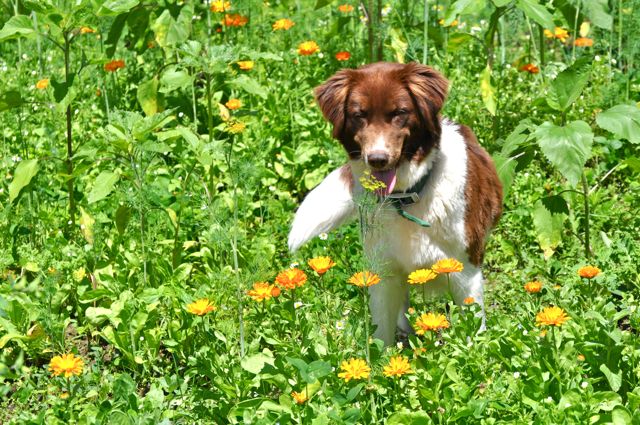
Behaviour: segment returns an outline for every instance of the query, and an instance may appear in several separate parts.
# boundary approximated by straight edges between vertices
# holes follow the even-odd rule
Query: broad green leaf
[[[613,24],[613,17],[608,13],[609,9],[608,2],[607,0],[590,0],[582,2],[584,9],[584,13],[594,25],[609,31],[612,30]]]
[[[409,411],[393,413],[387,420],[385,423],[388,425],[428,425],[433,423],[433,422],[427,413],[423,411],[419,410],[410,412]]]
[[[592,405],[596,406],[600,410],[607,411],[611,411],[617,406],[622,405],[622,400],[620,395],[615,392],[611,391],[599,391],[594,393],[591,399]]]
[[[21,37],[29,37],[35,35],[34,26],[32,20],[28,16],[22,15],[15,15],[8,20],[0,31],[0,42]]]
[[[121,236],[123,234],[131,217],[131,208],[125,205],[121,205],[116,212],[115,219],[116,227]]]
[[[16,168],[13,179],[9,186],[9,201],[11,202],[17,198],[23,188],[29,184],[38,171],[39,167],[37,159],[22,160]]]
[[[590,76],[591,66],[591,58],[584,57],[575,61],[572,65],[561,72],[551,83],[549,95],[546,100],[549,106],[558,111],[564,111],[568,109],[578,97],[588,82]]]
[[[557,126],[549,122],[545,122],[536,129],[534,134],[545,157],[554,165],[573,187],[577,185],[583,172],[585,163],[591,155],[591,150],[593,138],[593,134],[588,124],[583,121],[573,121],[564,126]]]
[[[552,14],[547,10],[545,6],[541,5],[537,0],[517,0],[516,5],[528,18],[534,21],[546,29],[553,30],[555,26]]]
[[[628,409],[622,406],[617,406],[611,413],[612,425],[626,425],[634,423],[631,415]],[[636,418],[637,420],[637,415]]]
[[[97,13],[98,16],[112,16],[120,14],[127,12],[140,3],[140,0],[109,0],[104,2],[100,8]]]
[[[598,114],[596,120],[598,126],[609,131],[618,137],[626,139],[635,144],[640,143],[640,108],[634,105],[620,104]]]
[[[498,175],[503,187],[503,199],[507,199],[515,176],[515,169],[517,165],[517,162],[514,158],[506,157],[500,154],[492,155],[498,174]]]
[[[491,114],[495,116],[496,111],[495,89],[491,83],[491,69],[488,64],[481,74],[480,79],[480,87],[482,99],[486,108]]]
[[[114,54],[119,40],[121,36],[129,15],[129,13],[124,13],[117,16],[114,20],[110,27],[105,44],[106,48],[105,50],[107,57],[112,58]]]
[[[332,370],[331,363],[319,360],[311,362],[308,366],[307,371],[307,379],[304,380],[308,383],[314,383],[319,379],[330,374]]]
[[[246,75],[240,75],[235,79],[230,81],[229,84],[237,87],[242,89],[251,94],[253,94],[265,99],[267,98],[267,93],[266,89],[253,79]]]
[[[543,252],[545,259],[549,259],[553,254],[562,241],[562,232],[564,225],[564,221],[566,217],[564,214],[551,214],[541,202],[537,202],[533,214],[533,222],[536,233],[536,238]]]
[[[513,0],[492,0],[493,4],[497,7],[503,7],[510,3]]]
[[[99,325],[110,319],[115,316],[114,312],[110,309],[102,307],[88,307],[85,312],[85,317],[91,324],[95,325]]]
[[[139,84],[137,92],[137,99],[146,115],[149,116],[156,114],[159,108],[158,89],[159,82],[157,77],[155,77]]]
[[[601,364],[600,369],[607,379],[612,391],[617,392],[620,388],[622,384],[622,372],[614,373],[608,368],[606,364]]]
[[[183,89],[192,85],[193,79],[194,78],[187,73],[188,72],[171,69],[164,72],[160,79],[160,87],[159,91],[162,93],[169,93],[175,90],[179,89]]]
[[[194,9],[192,4],[186,4],[180,11],[176,20],[173,18],[168,8],[162,13],[151,26],[155,34],[155,40],[162,48],[175,47],[185,42],[188,38],[191,31],[191,21]]]
[[[555,195],[543,198],[542,197],[541,201],[547,210],[553,214],[564,214],[569,215],[569,210],[568,205],[566,201],[562,196],[558,195]]]
[[[314,8],[315,10],[319,9],[328,5],[333,1],[331,0],[316,0],[316,3]]]
[[[456,52],[462,48],[466,46],[474,40],[473,36],[467,33],[454,33],[449,35],[447,46],[447,52]]]
[[[407,41],[404,38],[400,31],[392,28],[388,31],[388,35],[390,40],[390,46],[394,56],[395,60],[400,63],[405,63],[405,57],[408,45]]]
[[[92,189],[87,198],[89,204],[97,202],[105,198],[113,191],[115,184],[119,178],[119,174],[107,171],[105,171],[100,173],[96,179]]]
[[[80,217],[79,221],[80,227],[81,232],[88,244],[93,245],[94,240],[93,227],[95,220],[93,217],[84,210],[84,208],[80,207]]]
[[[464,13],[469,13],[471,9],[475,9],[480,6],[480,2],[484,4],[484,1],[481,2],[477,0],[457,0],[448,7],[445,12],[443,25],[448,26],[452,24],[456,17]]]
[[[256,375],[261,372],[265,365],[268,364],[273,366],[275,360],[273,356],[269,353],[258,353],[251,356],[243,358],[241,361],[241,367],[245,370]]]
[[[0,94],[0,112],[21,106],[24,102],[19,91],[11,90]]]

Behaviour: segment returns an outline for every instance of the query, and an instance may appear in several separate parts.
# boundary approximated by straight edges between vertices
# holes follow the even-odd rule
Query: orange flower
[[[475,298],[473,297],[467,297],[463,300],[463,304],[466,305],[470,305],[475,303]]]
[[[124,60],[112,60],[104,65],[104,70],[108,72],[113,72],[117,71],[117,70],[125,67],[125,63]]]
[[[545,29],[544,31],[544,35],[548,38],[554,38],[558,39],[562,42],[564,43],[569,37],[568,31],[560,27],[555,27],[554,32],[549,31],[551,30]]]
[[[351,54],[347,51],[342,51],[335,54],[335,58],[339,61],[346,61],[350,59],[351,58]]]
[[[86,34],[93,33],[97,32],[95,30],[91,28],[86,26],[82,26],[80,29],[80,34]]]
[[[241,14],[226,14],[224,20],[223,24],[228,27],[240,27],[246,25],[248,22],[248,17],[240,15]]]
[[[531,63],[528,63],[523,65],[518,69],[521,71],[523,71],[528,72],[532,74],[536,74],[539,73],[539,68],[535,65]]]
[[[411,373],[412,371],[408,361],[408,358],[404,356],[395,356],[390,358],[388,365],[383,368],[383,374],[387,377],[398,377],[408,373]]]
[[[192,314],[202,316],[216,309],[216,307],[210,303],[210,302],[207,298],[199,299],[192,303],[187,305],[187,311]]]
[[[243,70],[249,71],[249,70],[253,69],[254,65],[254,63],[255,62],[247,60],[249,61],[240,61],[236,62],[236,63],[242,71]]]
[[[539,281],[530,281],[532,282],[527,282],[524,286],[524,290],[529,293],[538,293],[541,291],[543,284]]]
[[[364,379],[368,378],[371,370],[364,360],[360,359],[356,359],[352,358],[347,361],[342,361],[341,368],[342,372],[338,374],[338,377],[343,378],[347,383],[352,379]]]
[[[574,40],[574,46],[579,47],[589,47],[593,46],[593,40],[590,38],[584,37],[580,37]]]
[[[459,21],[457,20],[455,20],[450,23],[452,24],[449,24],[449,27],[453,27],[458,25]],[[445,20],[443,19],[441,19],[437,22],[442,26],[444,26],[445,22]]]
[[[241,101],[238,99],[229,99],[225,104],[226,107],[231,110],[235,110],[239,109],[242,105]]]
[[[215,0],[211,2],[210,10],[215,13],[222,13],[231,9],[231,5],[229,1]]]
[[[414,328],[419,335],[424,335],[428,331],[436,331],[440,329],[444,329],[449,328],[449,323],[445,316],[441,314],[437,315],[431,313],[427,313],[421,315],[416,322]]]
[[[300,393],[293,391],[291,394],[291,395],[293,399],[297,404],[301,404],[305,403],[308,399],[305,393],[301,392]]]
[[[298,45],[298,53],[301,55],[308,56],[313,54],[319,51],[319,47],[317,43],[314,41],[306,41]]]
[[[308,260],[308,264],[314,271],[320,275],[322,275],[335,265],[335,264],[328,255],[324,257],[318,257]]]
[[[291,268],[280,273],[276,278],[276,283],[283,288],[288,290],[292,290],[296,288],[304,285],[307,279],[306,274],[302,270],[295,268]]]
[[[254,300],[258,302],[271,299],[273,297],[277,297],[280,293],[279,289],[274,285],[272,285],[266,282],[257,282],[253,284],[253,289],[247,291],[247,295],[248,295]]]
[[[566,314],[564,310],[556,306],[552,306],[544,309],[536,315],[536,326],[555,326],[559,327],[566,321],[570,319]]]
[[[343,4],[338,6],[338,11],[340,11],[342,13],[349,13],[353,11],[354,9],[355,8],[351,5],[347,4]]]
[[[379,283],[380,279],[378,275],[365,270],[364,272],[358,272],[351,276],[348,282],[356,286],[361,287],[369,287]]]
[[[65,378],[68,378],[74,375],[78,375],[82,374],[84,363],[82,359],[83,358],[75,357],[73,353],[65,354],[61,356],[56,356],[52,358],[49,365],[49,369],[54,376],[64,375]]]
[[[463,264],[455,259],[450,258],[448,259],[439,260],[433,267],[432,265],[432,270],[439,274],[446,273],[459,272],[463,270]]]
[[[437,277],[437,273],[430,269],[420,269],[413,272],[409,275],[407,280],[409,284],[423,284],[432,280]]]
[[[581,362],[585,361],[585,356],[582,354],[578,354],[577,357],[578,361],[582,361]]]
[[[285,18],[281,19],[278,19],[272,26],[272,27],[274,31],[281,30],[288,30],[294,26],[295,24],[292,20]]]
[[[587,266],[581,267],[578,271],[578,275],[582,278],[592,279],[593,278],[597,276],[601,273],[601,270],[597,267],[589,265]]]
[[[47,78],[39,80],[36,84],[35,87],[40,90],[44,90],[44,89],[48,88],[50,80]]]

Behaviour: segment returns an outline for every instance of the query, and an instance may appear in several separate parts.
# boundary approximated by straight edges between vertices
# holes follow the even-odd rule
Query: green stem
[[[67,187],[69,198],[69,222],[70,227],[75,227],[75,211],[76,209],[74,195],[74,185],[73,170],[74,172],[73,157],[72,130],[72,115],[71,104],[70,102],[66,109],[66,132],[67,154],[66,162],[68,179],[67,182]],[[70,85],[70,42],[69,33],[64,33],[64,50],[65,72],[65,81],[68,88]]]
[[[245,354],[245,337],[244,332],[243,309],[243,301],[240,276],[239,275],[239,268],[237,244],[238,238],[237,234],[238,220],[237,184],[236,184],[233,191],[234,213],[234,220],[232,240],[232,251],[234,272],[236,279],[236,292],[238,304],[238,310],[240,354],[241,358],[244,358]]]
[[[424,20],[423,31],[423,58],[422,63],[427,65],[428,57],[428,29],[429,15],[428,0],[424,0],[424,9],[423,16]]]
[[[583,170],[581,177],[584,208],[584,213],[585,245],[585,255],[588,260],[591,256],[590,241],[590,209],[588,195],[589,189],[587,180],[585,174]]]

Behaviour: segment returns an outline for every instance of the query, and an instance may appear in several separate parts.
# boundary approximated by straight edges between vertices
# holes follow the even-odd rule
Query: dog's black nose
[[[374,168],[381,169],[387,166],[389,162],[389,156],[386,152],[382,151],[375,151],[367,154],[367,161],[370,166]]]

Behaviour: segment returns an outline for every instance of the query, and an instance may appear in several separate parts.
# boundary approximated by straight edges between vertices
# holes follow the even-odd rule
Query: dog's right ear
[[[315,89],[315,96],[324,116],[333,126],[333,137],[339,140],[344,126],[346,102],[349,93],[353,71],[349,69],[345,69],[338,72],[332,77],[320,86]]]

